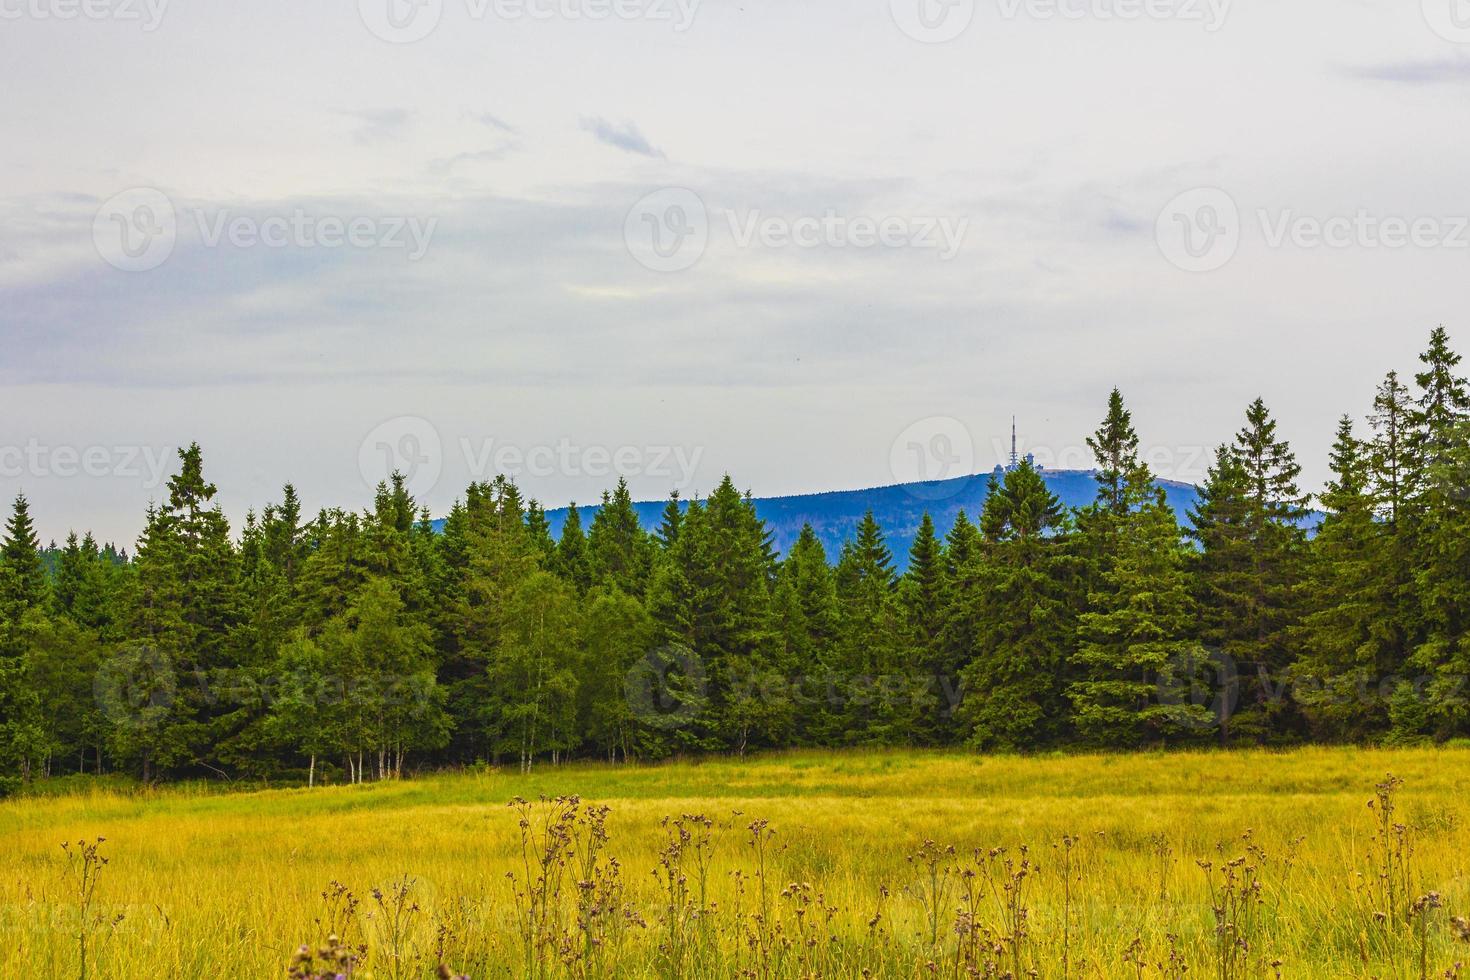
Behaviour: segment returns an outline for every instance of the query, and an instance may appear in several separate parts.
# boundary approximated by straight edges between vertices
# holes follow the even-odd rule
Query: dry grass
[[[442,962],[470,976],[878,976],[1205,977],[1442,977],[1470,952],[1454,921],[1470,912],[1470,751],[1309,749],[1296,752],[1013,759],[903,753],[805,753],[635,769],[577,766],[523,776],[485,772],[374,786],[220,794],[197,791],[76,790],[0,804],[0,977],[79,977],[80,934],[88,935],[88,977],[283,977],[299,945],[339,936],[358,978],[428,978]],[[59,845],[101,837],[109,858],[82,913],[75,868]],[[1403,780],[1386,820],[1374,790],[1390,771]],[[587,802],[507,807],[512,798],[574,795]]]

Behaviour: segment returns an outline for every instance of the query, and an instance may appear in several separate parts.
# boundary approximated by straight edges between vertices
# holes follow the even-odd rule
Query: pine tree
[[[1459,689],[1470,670],[1470,542],[1470,420],[1470,395],[1465,378],[1458,373],[1462,357],[1451,349],[1447,333],[1442,326],[1432,333],[1428,350],[1420,357],[1425,369],[1415,376],[1420,392],[1412,418],[1412,457],[1416,469],[1411,527],[1412,591],[1418,597],[1422,625],[1411,661],[1420,672],[1437,678],[1424,715],[1442,737],[1470,731],[1470,712]],[[1405,734],[1402,719],[1395,724],[1399,734]],[[1401,719],[1421,712],[1399,711]]]
[[[1195,619],[1186,567],[1187,551],[1173,511],[1138,455],[1139,440],[1119,392],[1114,388],[1102,426],[1087,441],[1098,462],[1096,502],[1078,514],[1077,548],[1085,571],[1085,611],[1078,620],[1078,639],[1068,691],[1079,733],[1098,745],[1132,748],[1191,730],[1202,722],[1193,705],[1181,705],[1170,693],[1179,673],[1190,674],[1198,653],[1190,636]]]
[[[1396,371],[1390,371],[1376,392],[1371,419],[1374,435],[1370,459],[1374,492],[1391,532],[1397,536],[1409,493],[1407,484],[1412,472],[1411,438],[1413,406],[1408,391],[1400,382]]]
[[[1432,332],[1428,349],[1419,357],[1425,369],[1414,376],[1420,392],[1411,420],[1411,450],[1422,481],[1444,453],[1453,449],[1456,430],[1470,413],[1470,396],[1466,378],[1457,374],[1462,357],[1451,349],[1447,331],[1441,325]]]
[[[1089,609],[1078,620],[1079,646],[1072,658],[1080,676],[1068,688],[1078,732],[1098,745],[1131,749],[1198,731],[1210,723],[1205,709],[1176,694],[1181,684],[1191,683],[1201,657],[1197,643],[1191,636],[1196,619],[1187,568],[1188,555],[1174,512],[1158,489],[1154,500],[1127,515],[1125,530],[1100,579],[1101,591],[1089,597]]]
[[[620,479],[614,492],[604,495],[603,503],[595,516],[587,538],[588,554],[594,583],[615,587],[629,595],[641,597],[645,589],[653,555],[652,542],[642,528],[625,479]]]
[[[527,505],[526,524],[527,532],[531,540],[533,552],[538,556],[540,567],[547,570],[551,569],[554,563],[556,552],[556,543],[552,536],[550,525],[544,508],[536,500],[531,500]]]
[[[40,757],[44,754],[42,706],[30,680],[28,671],[29,637],[48,595],[46,575],[26,498],[22,495],[16,497],[12,514],[5,526],[5,537],[0,546],[0,797],[13,789],[18,782],[28,782]]]
[[[1064,547],[1068,526],[1061,504],[1029,462],[1024,461],[999,481],[992,475],[980,526],[985,540],[976,589],[963,600],[975,606],[976,652],[964,671],[965,698],[960,710],[972,745],[979,748],[1032,749],[1055,741],[1064,732],[1065,716],[1062,687],[1065,667],[1071,652],[1076,616],[1065,603],[1069,575]]]
[[[1401,665],[1423,637],[1423,617],[1418,593],[1414,585],[1414,486],[1417,468],[1414,461],[1413,418],[1415,407],[1406,387],[1400,382],[1396,371],[1390,371],[1376,392],[1371,419],[1373,437],[1369,453],[1370,491],[1376,505],[1378,518],[1384,525],[1388,538],[1378,556],[1389,590],[1382,628],[1389,648],[1385,655],[1393,663]]]
[[[942,709],[949,718],[949,736],[952,741],[956,734],[955,716],[963,697],[962,675],[979,648],[980,594],[985,577],[985,558],[978,528],[971,522],[965,510],[961,508],[945,540],[945,568],[938,650],[940,659],[935,669]]]
[[[1141,504],[1140,496],[1148,494],[1152,485],[1151,476],[1138,457],[1139,439],[1133,426],[1131,413],[1126,409],[1121,392],[1115,388],[1110,392],[1107,415],[1098,430],[1086,440],[1097,461],[1098,507],[1117,517],[1126,516]]]
[[[1395,585],[1388,559],[1392,546],[1392,521],[1380,521],[1373,488],[1375,467],[1373,449],[1355,436],[1351,418],[1341,418],[1331,454],[1333,477],[1320,498],[1327,515],[1310,546],[1302,623],[1298,633],[1302,653],[1294,669],[1295,691],[1318,731],[1330,738],[1360,739],[1382,733],[1387,727],[1386,706],[1361,697],[1359,691],[1376,690],[1381,680],[1401,667],[1401,640],[1393,618]]]
[[[1276,424],[1259,398],[1247,409],[1247,422],[1231,447],[1222,447],[1193,517],[1194,534],[1202,545],[1199,579],[1207,645],[1214,647],[1235,670],[1240,684],[1234,692],[1239,705],[1233,716],[1222,719],[1221,739],[1227,742],[1233,732],[1260,740],[1296,729],[1295,706],[1288,695],[1287,672],[1293,657],[1291,637],[1299,612],[1306,534],[1307,499],[1295,484],[1301,470],[1288,444],[1276,438]]]
[[[29,512],[29,503],[23,493],[15,498],[12,514],[5,524],[5,536],[0,548],[0,564],[7,566],[9,573],[4,584],[5,593],[0,596],[0,602],[23,611],[39,607],[46,601],[48,585],[45,568],[40,555],[41,548]]]
[[[900,581],[898,597],[903,616],[902,652],[901,657],[905,687],[915,698],[910,713],[911,740],[920,744],[937,745],[947,740],[950,726],[949,707],[943,697],[942,680],[946,666],[941,640],[947,590],[946,557],[931,516],[925,512],[911,549],[907,570]]]
[[[827,735],[821,719],[830,717],[826,682],[819,674],[819,665],[826,663],[838,632],[837,596],[833,572],[822,544],[809,522],[802,529],[780,567],[773,597],[773,608],[776,625],[784,646],[784,655],[779,658],[783,669],[799,683],[791,693],[801,704],[795,718],[797,739],[804,744],[821,744]]]
[[[908,724],[914,709],[911,695],[912,679],[905,676],[901,652],[904,648],[903,625],[898,599],[898,577],[882,530],[870,510],[859,523],[855,537],[844,545],[835,573],[839,615],[838,640],[828,665],[829,687],[838,694],[829,726],[841,730],[828,732],[829,737],[847,744],[905,744],[911,736]]]
[[[791,730],[794,707],[789,697],[768,695],[767,686],[779,668],[780,641],[772,608],[773,569],[769,556],[769,532],[747,496],[741,494],[727,475],[707,501],[692,503],[682,521],[676,545],[660,564],[649,590],[648,605],[654,617],[659,646],[676,651],[676,659],[698,668],[698,682],[707,689],[699,694],[700,707],[695,717],[671,719],[671,736],[687,747],[724,747],[740,752],[757,745],[778,744]]]
[[[655,538],[663,552],[667,553],[676,544],[682,520],[683,507],[681,503],[679,490],[675,489],[671,494],[670,499],[663,510],[659,529],[655,534]]]
[[[591,587],[593,575],[588,553],[587,540],[584,534],[580,514],[576,504],[571,503],[564,522],[553,565],[554,572],[570,584],[581,594]]]

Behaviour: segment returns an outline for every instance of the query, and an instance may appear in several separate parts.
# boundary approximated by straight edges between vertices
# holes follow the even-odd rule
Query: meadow
[[[488,770],[370,785],[224,793],[213,787],[148,788],[78,784],[0,804],[0,978],[300,977],[338,974],[364,978],[497,977],[1455,977],[1470,953],[1470,750],[1310,748],[1294,751],[1023,758],[893,752],[793,753],[636,767],[573,765],[520,774]]]

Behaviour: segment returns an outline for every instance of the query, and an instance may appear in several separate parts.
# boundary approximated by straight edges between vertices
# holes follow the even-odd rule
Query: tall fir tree
[[[925,512],[910,550],[908,565],[899,584],[898,598],[902,614],[900,665],[905,689],[914,702],[909,709],[910,740],[919,744],[938,745],[950,738],[952,724],[951,707],[945,696],[945,680],[948,664],[941,644],[947,591],[946,556],[931,516]]]
[[[603,503],[596,513],[587,537],[588,553],[594,583],[615,587],[627,594],[642,597],[653,556],[653,543],[641,525],[625,479],[620,479],[613,493],[604,495]]]
[[[1184,675],[1191,676],[1199,653],[1191,635],[1195,612],[1187,572],[1187,550],[1175,514],[1139,454],[1139,440],[1119,390],[1110,393],[1107,415],[1088,443],[1096,459],[1097,498],[1078,514],[1077,550],[1085,570],[1085,610],[1078,620],[1078,645],[1072,656],[1068,692],[1078,732],[1092,743],[1112,747],[1136,747],[1196,731],[1203,718],[1172,694]]]
[[[1390,560],[1393,543],[1392,519],[1379,519],[1379,502],[1374,493],[1374,455],[1372,446],[1357,439],[1351,418],[1341,418],[1330,457],[1333,476],[1319,499],[1326,513],[1308,552],[1302,619],[1298,632],[1301,653],[1294,667],[1294,690],[1321,737],[1356,740],[1382,734],[1387,728],[1387,704],[1360,696],[1362,691],[1376,691],[1381,681],[1401,668],[1402,645],[1393,614],[1395,587]]]
[[[1293,654],[1291,637],[1300,608],[1308,499],[1295,483],[1301,471],[1289,444],[1277,438],[1276,423],[1259,397],[1247,408],[1246,423],[1233,444],[1220,450],[1193,517],[1194,535],[1201,544],[1199,584],[1206,628],[1205,639],[1232,668],[1226,671],[1236,707],[1231,717],[1222,719],[1220,738],[1227,743],[1234,734],[1259,741],[1294,733],[1300,728],[1287,677]]]
[[[963,600],[975,605],[976,651],[964,672],[964,701],[960,710],[972,746],[984,749],[1029,749],[1054,743],[1066,730],[1063,684],[1075,632],[1075,613],[1066,603],[1070,563],[1066,553],[1068,522],[1061,504],[1029,461],[1023,461],[998,480],[992,476],[980,523],[984,544],[976,589]]]
[[[586,538],[577,504],[573,503],[568,508],[552,566],[554,572],[570,584],[580,593],[584,593],[592,585],[593,575]]]

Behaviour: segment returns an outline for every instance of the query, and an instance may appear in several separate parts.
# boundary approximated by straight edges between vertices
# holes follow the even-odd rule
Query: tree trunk
[[[313,753],[310,758],[309,775],[309,780],[308,784],[309,788],[314,788],[314,780],[316,759],[316,755]]]

